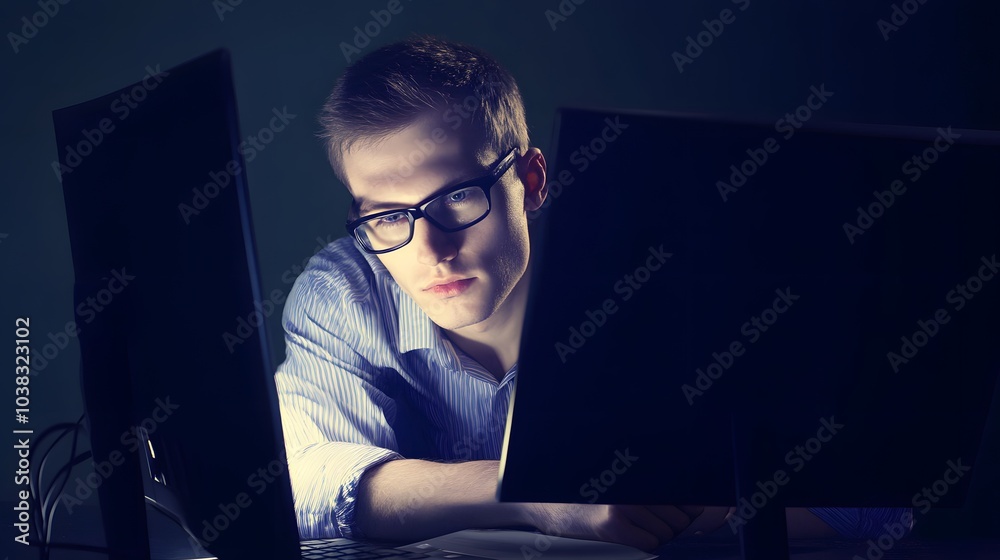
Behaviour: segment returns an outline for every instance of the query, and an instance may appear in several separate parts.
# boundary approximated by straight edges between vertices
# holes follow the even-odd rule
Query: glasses
[[[354,236],[365,251],[372,254],[386,253],[403,247],[413,239],[414,223],[417,219],[423,218],[442,231],[452,233],[471,227],[487,217],[491,209],[490,190],[513,164],[519,148],[515,147],[495,165],[488,175],[466,181],[421,202],[413,207],[379,212],[348,223],[346,227],[349,234]]]

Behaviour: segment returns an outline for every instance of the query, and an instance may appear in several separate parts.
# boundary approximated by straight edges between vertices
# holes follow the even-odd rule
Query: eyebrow
[[[359,218],[368,213],[372,213],[384,210],[398,209],[402,209],[414,207],[427,200],[434,197],[443,192],[451,188],[460,184],[465,181],[461,181],[449,186],[444,186],[436,190],[416,203],[412,204],[389,202],[372,202],[364,199],[359,205],[355,200],[355,207]]]
[[[386,202],[372,203],[368,201],[363,201],[359,206],[356,202],[355,204],[357,208],[357,215],[359,218],[369,213],[372,213],[384,210],[409,208],[410,205],[399,203]]]
[[[463,179],[450,181],[443,186],[437,189],[416,203],[412,204],[401,203],[385,201],[383,202],[373,202],[369,200],[362,199],[360,204],[356,198],[352,204],[352,209],[356,218],[362,217],[369,213],[372,213],[384,210],[401,209],[414,207],[454,187],[466,182],[482,178],[488,176],[494,169],[483,169],[476,171],[477,175]],[[376,180],[383,178],[379,177]]]

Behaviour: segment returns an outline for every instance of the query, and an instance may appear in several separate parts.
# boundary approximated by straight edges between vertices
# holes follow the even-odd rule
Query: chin
[[[489,317],[488,313],[450,312],[440,312],[428,315],[433,322],[442,328],[448,330],[454,330],[480,323]]]
[[[443,329],[452,330],[458,329],[479,323],[489,318],[492,314],[492,310],[483,302],[474,302],[456,305],[451,305],[438,301],[432,308],[423,308],[432,321]]]

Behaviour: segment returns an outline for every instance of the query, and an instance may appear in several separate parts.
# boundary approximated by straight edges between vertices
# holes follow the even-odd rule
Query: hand
[[[613,542],[645,550],[652,550],[685,531],[706,508],[699,506],[668,506],[553,504],[532,503],[524,504],[528,523],[544,533],[556,536]],[[705,526],[724,523],[718,517],[718,512],[713,512],[713,516]]]
[[[705,506],[703,512],[677,537],[703,537],[712,534],[726,526],[731,516],[735,515],[736,507],[725,507]],[[725,534],[729,534],[728,530]]]

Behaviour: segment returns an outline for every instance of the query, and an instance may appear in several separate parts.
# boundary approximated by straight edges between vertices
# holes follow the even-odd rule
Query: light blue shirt
[[[517,367],[516,363],[500,381],[451,342],[393,279],[377,257],[363,252],[352,237],[342,237],[313,256],[289,293],[282,317],[287,356],[275,375],[298,527],[301,538],[362,537],[355,525],[355,508],[359,480],[366,469],[390,460],[404,458],[453,461],[499,459]],[[882,524],[898,521],[905,508],[817,509],[810,510],[846,537],[875,537],[883,532]]]

